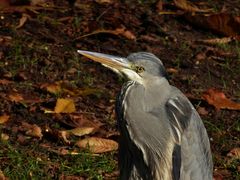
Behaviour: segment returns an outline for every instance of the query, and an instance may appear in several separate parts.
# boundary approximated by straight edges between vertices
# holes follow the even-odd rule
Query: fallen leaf
[[[10,116],[8,115],[3,115],[1,116],[0,117],[0,124],[3,124],[9,120]]]
[[[127,30],[126,29],[124,26],[121,27],[114,30],[107,30],[103,29],[94,31],[93,32],[79,37],[74,40],[78,40],[82,38],[98,34],[107,33],[107,34],[120,35],[126,37],[127,39],[134,40],[136,39],[136,37],[131,31]]]
[[[186,0],[174,0],[174,4],[179,8],[186,11],[191,12],[210,12],[213,10],[211,9],[201,9],[197,7],[197,6],[192,3],[191,3]]]
[[[9,79],[13,77],[12,73],[11,72],[7,72],[3,74],[3,77]]]
[[[18,29],[22,27],[26,22],[29,17],[29,15],[24,13],[23,12],[21,19],[20,17],[19,23],[16,27],[16,29]]]
[[[94,132],[95,128],[93,127],[80,127],[70,130],[66,131],[76,136],[81,136],[89,134],[93,132]]]
[[[24,100],[21,94],[15,93],[13,93],[8,96],[10,100],[10,101],[15,102],[19,102]]]
[[[73,100],[69,99],[65,99],[59,98],[61,99],[57,99],[57,101],[54,111],[56,113],[72,113],[76,111],[75,105]]]
[[[240,159],[240,147],[236,148],[234,148],[231,150],[230,151],[227,155],[227,156],[232,158],[235,159]]]
[[[163,0],[159,0],[156,4],[156,8],[158,12],[162,11],[163,9]]]
[[[106,3],[110,4],[108,3],[113,3],[113,0],[95,0],[96,2],[100,4]]]
[[[209,88],[202,96],[202,99],[206,100],[209,104],[214,106],[216,109],[217,110],[223,109],[236,110],[240,110],[240,104],[232,101],[226,97],[224,93],[220,91],[213,88]]]
[[[76,95],[86,96],[91,95],[97,95],[102,93],[102,91],[98,89],[90,88],[83,88],[85,89],[80,89],[76,91]]]
[[[94,116],[92,115],[89,117],[83,113],[84,114],[70,114],[70,119],[65,119],[61,118],[60,120],[67,125],[73,127],[73,128],[80,127],[94,127],[95,129],[96,130],[102,126],[102,123],[100,121],[96,120]]]
[[[51,83],[44,83],[46,84],[42,84],[40,87],[41,89],[45,89],[49,92],[56,95],[57,94],[61,93],[62,91],[61,85],[58,83],[49,84]]]
[[[2,133],[0,137],[1,140],[3,141],[7,141],[9,139],[9,135],[8,135],[4,133]]]
[[[174,74],[178,73],[178,70],[174,68],[167,68],[167,72],[170,73]]]
[[[235,40],[234,39],[233,37],[224,37],[222,38],[215,38],[211,39],[197,40],[197,42],[198,42],[211,45],[220,44],[226,44],[231,42]]]
[[[72,143],[68,140],[69,134],[67,131],[60,131],[59,134],[62,138],[64,141],[65,142],[68,144]]]
[[[205,107],[199,107],[198,106],[197,111],[200,115],[207,115],[208,113],[208,112]]]
[[[136,39],[136,36],[130,31],[125,29],[127,28],[124,27],[120,27],[122,28],[118,28],[114,31],[112,32],[115,33],[117,35],[121,35],[127,38],[127,39],[134,40]]]
[[[238,40],[240,39],[240,33],[239,29],[240,25],[240,21],[239,20],[240,16],[236,16],[229,14],[223,13],[219,13],[217,14],[212,14],[208,15],[198,14],[195,15],[191,14],[186,14],[184,15],[185,19],[194,25],[198,26],[198,27],[210,30],[221,34],[227,36],[231,36]]]
[[[25,135],[19,134],[17,136],[17,142],[22,145],[26,145],[28,143],[27,138]]]
[[[68,130],[66,130],[60,131],[60,135],[64,141],[68,144],[72,143],[68,140],[69,135],[74,134],[72,135],[79,136],[83,136],[91,133],[96,129],[93,127],[79,127],[74,129]]]
[[[94,137],[89,137],[91,138],[86,138],[77,142],[76,145],[81,148],[88,149],[93,153],[102,153],[117,150],[118,148],[118,143],[112,140],[100,138]]]
[[[22,122],[22,126],[23,130],[25,130],[26,135],[33,136],[31,137],[36,137],[41,139],[43,135],[42,132],[41,128],[35,124],[31,124],[24,122]]]
[[[10,81],[5,79],[0,79],[0,84],[5,85],[12,84],[13,82],[14,81]]]
[[[36,6],[39,5],[44,6],[44,4],[48,1],[46,0],[31,0],[30,3],[32,6]]]
[[[6,177],[0,169],[0,180],[7,180],[10,179]]]

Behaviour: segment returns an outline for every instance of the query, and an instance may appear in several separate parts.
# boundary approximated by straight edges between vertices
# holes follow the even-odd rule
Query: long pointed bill
[[[82,55],[87,57],[97,62],[99,62],[105,66],[106,66],[116,71],[120,71],[124,69],[130,69],[131,66],[127,58],[119,57],[105,54],[101,53],[92,52],[88,51],[78,50],[77,52]]]

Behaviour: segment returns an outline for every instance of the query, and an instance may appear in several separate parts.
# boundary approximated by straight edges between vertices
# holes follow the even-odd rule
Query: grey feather
[[[99,53],[79,50],[78,52],[102,64],[118,73],[123,74],[131,80],[124,85],[120,94],[117,99],[116,110],[118,121],[118,127],[120,131],[119,154],[120,180],[212,180],[213,164],[211,154],[210,145],[207,133],[202,121],[196,110],[184,94],[179,90],[169,84],[166,71],[161,60],[151,53],[142,52],[130,54],[127,58],[120,57]]]
[[[121,134],[123,139],[120,144],[120,157],[125,159],[120,159],[121,179],[151,179],[168,180],[172,179],[191,180],[212,180],[212,163],[208,136],[200,118],[192,105],[189,101],[179,90],[172,86],[171,87],[166,80],[159,83],[152,83],[157,87],[145,89],[142,85],[135,83],[129,83],[132,85],[123,88],[121,102],[118,108],[121,108],[118,120]],[[132,107],[138,107],[137,110]],[[146,102],[148,105],[146,108]]]

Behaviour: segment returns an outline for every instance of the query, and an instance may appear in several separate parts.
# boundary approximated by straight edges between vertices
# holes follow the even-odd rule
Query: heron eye
[[[136,66],[136,71],[137,73],[141,73],[146,69],[144,67],[140,66]]]

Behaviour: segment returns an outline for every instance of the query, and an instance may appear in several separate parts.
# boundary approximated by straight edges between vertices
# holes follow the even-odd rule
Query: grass
[[[81,152],[77,155],[68,155],[62,156],[55,154],[49,152],[40,148],[38,144],[31,145],[31,151],[25,147],[19,145],[1,142],[0,145],[0,151],[1,169],[6,177],[10,179],[19,179],[23,180],[28,179],[59,179],[62,175],[67,176],[74,176],[87,177],[91,179],[103,179],[103,173],[110,173],[114,171],[116,167],[116,164],[114,160],[114,154],[93,155],[93,154],[86,152]],[[39,153],[39,149],[41,149],[42,153]]]

